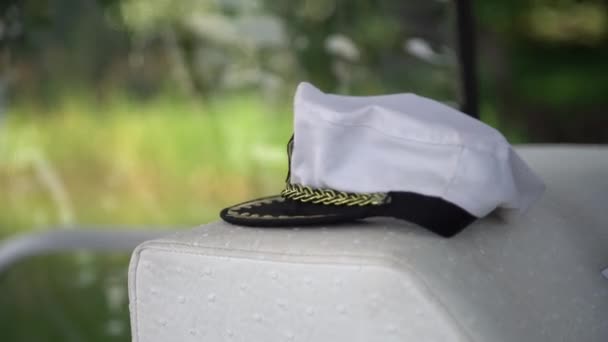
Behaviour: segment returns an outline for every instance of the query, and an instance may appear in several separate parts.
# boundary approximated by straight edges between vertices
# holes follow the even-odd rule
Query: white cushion
[[[129,291],[133,341],[143,342],[166,341],[366,341],[505,341],[556,341],[599,342],[608,340],[608,280],[600,274],[608,265],[608,147],[546,146],[519,148],[521,155],[547,183],[547,193],[522,220],[508,224],[491,216],[478,221],[452,239],[440,238],[421,228],[396,220],[372,220],[368,223],[319,228],[281,229],[244,228],[218,222],[142,244],[134,251],[129,274]]]

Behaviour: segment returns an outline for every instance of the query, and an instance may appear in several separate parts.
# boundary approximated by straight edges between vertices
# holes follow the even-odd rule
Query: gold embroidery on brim
[[[387,200],[388,196],[386,193],[350,193],[328,189],[317,189],[298,184],[291,184],[287,183],[285,189],[280,193],[283,197],[302,202],[309,203],[329,205],[350,206],[376,206],[385,204]]]

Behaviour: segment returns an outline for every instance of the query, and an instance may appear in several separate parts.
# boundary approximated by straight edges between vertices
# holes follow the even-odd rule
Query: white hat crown
[[[294,145],[291,162],[290,182],[316,188],[327,188],[342,191],[360,193],[393,192],[410,192],[441,198],[462,208],[477,217],[482,217],[496,209],[507,218],[520,215],[543,193],[544,184],[516,153],[501,133],[493,128],[461,112],[439,102],[410,93],[360,97],[325,94],[310,84],[301,82],[296,92],[294,103]]]

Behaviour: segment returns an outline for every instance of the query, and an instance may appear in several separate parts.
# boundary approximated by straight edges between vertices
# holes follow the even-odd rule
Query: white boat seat
[[[517,151],[546,182],[548,191],[521,221],[507,224],[492,216],[478,221],[453,238],[445,239],[402,221],[382,219],[340,226],[293,229],[270,229],[248,228],[217,222],[141,244],[133,253],[129,275],[129,291],[133,342],[171,341],[326,341],[331,342],[424,341],[551,341],[608,342],[608,279],[601,274],[608,266],[608,147],[562,146],[520,146]]]

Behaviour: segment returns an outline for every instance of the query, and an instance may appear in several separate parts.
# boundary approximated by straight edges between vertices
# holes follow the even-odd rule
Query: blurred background
[[[307,80],[328,92],[357,95],[414,91],[457,107],[461,100],[454,3],[448,0],[418,1],[386,0],[313,0],[291,1],[251,0],[3,0],[0,6],[0,240],[20,234],[63,228],[73,229],[129,227],[188,227],[216,220],[220,209],[236,202],[281,191],[287,168],[285,146],[291,134],[291,101],[297,82]],[[501,130],[512,143],[608,143],[608,6],[605,1],[543,0],[473,0],[477,35],[481,120]],[[0,273],[0,341],[130,341],[126,285],[127,253],[106,254],[83,251],[30,258]]]

